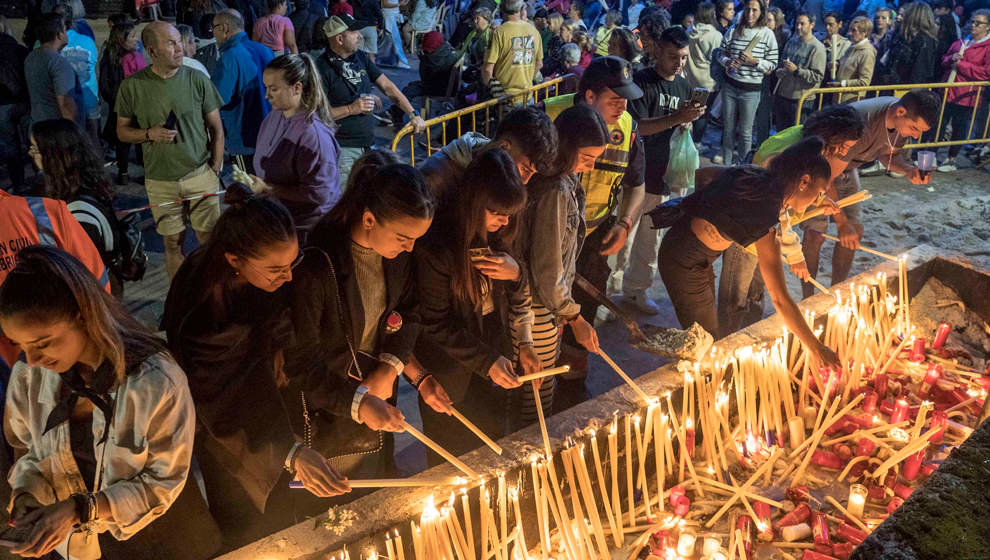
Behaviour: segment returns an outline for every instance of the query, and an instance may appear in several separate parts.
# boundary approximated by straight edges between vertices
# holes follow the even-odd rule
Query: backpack
[[[98,200],[88,194],[83,194],[77,199],[67,204],[69,210],[80,223],[96,227],[104,243],[96,245],[106,266],[114,272],[122,281],[140,281],[145,274],[148,257],[145,252],[142,233],[138,225],[138,213],[132,213],[120,218]]]

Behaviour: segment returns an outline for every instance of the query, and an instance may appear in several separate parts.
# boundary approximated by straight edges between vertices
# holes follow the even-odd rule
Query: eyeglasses
[[[990,21],[984,21],[974,20],[972,23],[972,25],[982,25],[987,26],[985,25],[990,25]]]
[[[255,265],[248,259],[244,259],[245,262],[267,281],[272,282],[282,279],[288,280],[290,279],[292,270],[296,269],[303,261],[305,252],[300,251],[294,261],[289,265],[284,267],[280,267],[278,271],[274,271],[275,276],[273,277],[269,276],[270,272],[263,270]]]

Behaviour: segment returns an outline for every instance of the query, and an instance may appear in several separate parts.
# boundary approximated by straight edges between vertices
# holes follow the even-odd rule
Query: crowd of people
[[[340,0],[329,5],[271,0],[262,9],[179,2],[179,25],[156,20],[139,31],[128,14],[111,15],[109,39],[98,49],[72,2],[33,13],[21,45],[0,17],[0,141],[14,192],[0,192],[0,350],[13,553],[29,557],[134,558],[151,545],[161,558],[196,560],[243,545],[354,497],[347,479],[377,478],[394,470],[392,434],[407,426],[396,401],[400,376],[416,390],[424,432],[457,456],[479,446],[476,437],[451,415],[454,407],[495,439],[553,412],[562,387],[583,387],[588,355],[599,353],[597,292],[617,294],[627,308],[649,315],[660,311],[646,293],[659,274],[682,328],[697,323],[718,338],[761,319],[765,295],[818,365],[835,366],[838,359],[812,333],[785,285],[787,269],[802,279],[816,277],[828,221],[837,225],[831,282],[845,280],[864,230],[855,207],[840,209],[834,202],[859,190],[860,171],[880,167],[919,186],[931,180],[902,149],[909,139],[933,138],[939,122],[950,126],[954,144],[940,170],[946,171],[986,114],[986,95],[976,87],[950,89],[941,119],[941,95],[922,87],[894,96],[829,95],[820,110],[803,94],[814,87],[985,80],[990,74],[990,11],[979,6],[916,2],[895,7],[873,1],[839,4],[746,1],[588,4],[572,1],[475,0],[468,6]],[[443,94],[463,102],[524,91],[542,79],[574,73],[572,92],[505,110],[491,138],[469,131],[412,167],[374,143],[382,122],[425,130],[419,99]],[[133,224],[114,213],[117,185],[144,183],[171,283],[159,326],[141,325],[120,304],[123,285],[142,265]],[[673,144],[709,151],[714,165],[688,170],[695,192],[671,178]],[[408,65],[405,52],[418,52],[421,80],[400,89],[378,64]],[[524,385],[517,378],[566,362],[571,372]],[[27,192],[25,154],[38,173],[40,191]],[[450,37],[422,23],[449,13]],[[793,226],[812,205],[825,208],[821,217]],[[199,247],[185,255],[190,225]],[[405,16],[413,28],[406,39],[398,25]],[[374,88],[392,102],[386,112]],[[723,258],[717,281],[712,263]]]

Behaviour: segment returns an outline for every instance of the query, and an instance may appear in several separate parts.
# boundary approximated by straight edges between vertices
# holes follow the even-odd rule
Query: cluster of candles
[[[469,500],[467,488],[461,488],[460,512],[454,493],[444,505],[427,504],[418,522],[411,523],[413,560],[608,560],[613,549],[628,548],[630,558],[728,560],[753,557],[754,540],[803,553],[803,560],[843,559],[887,516],[903,503],[921,477],[930,475],[947,452],[944,444],[957,444],[968,436],[990,386],[990,372],[976,372],[951,361],[945,347],[952,326],[940,324],[931,341],[915,336],[906,302],[906,281],[899,277],[897,295],[887,293],[885,276],[880,274],[875,285],[862,285],[834,294],[836,302],[814,332],[838,355],[842,370],[816,370],[799,341],[786,331],[771,343],[719,355],[715,349],[705,362],[683,366],[684,388],[678,410],[670,393],[650,398],[641,411],[612,419],[602,430],[590,429],[569,440],[556,455],[535,455],[511,485],[504,472],[479,488],[479,500]],[[825,487],[850,477],[845,504],[827,495],[822,503],[804,486]],[[385,543],[389,559],[406,560],[399,530],[388,532]],[[525,534],[519,499],[533,499],[536,534]],[[785,500],[777,501],[761,494],[774,487],[787,488]],[[715,503],[716,512],[695,506]],[[808,312],[805,319],[814,326],[816,317]],[[838,476],[822,475],[822,470],[838,471]],[[739,480],[732,473],[749,473]],[[378,558],[375,550],[363,556]]]

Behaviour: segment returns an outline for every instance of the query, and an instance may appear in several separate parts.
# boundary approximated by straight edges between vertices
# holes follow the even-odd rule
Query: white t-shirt
[[[210,75],[206,67],[200,62],[196,59],[183,56],[183,65],[199,71],[201,72],[209,78]]]

